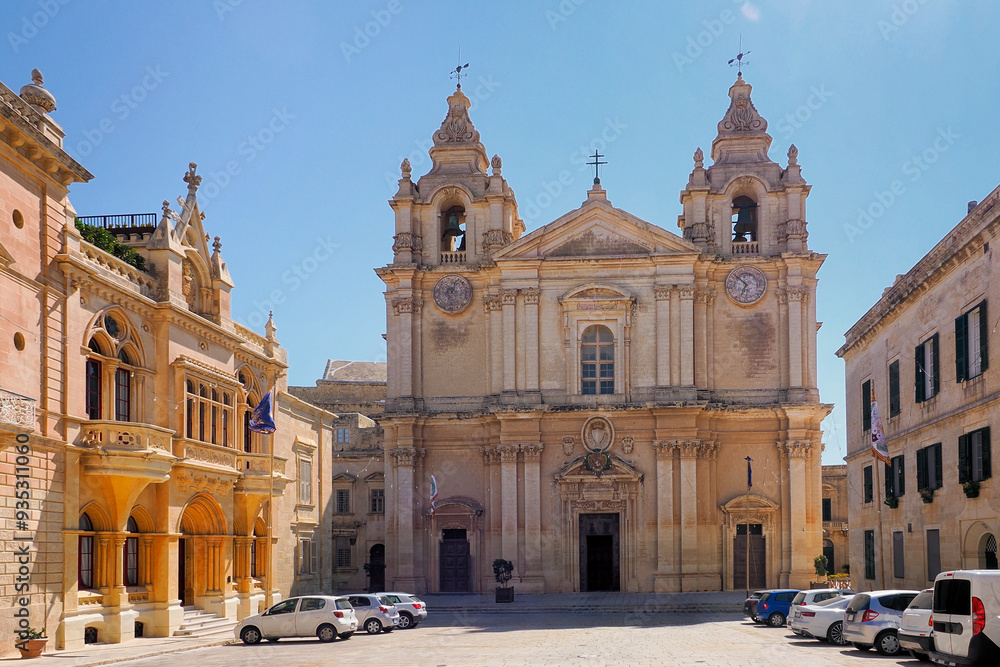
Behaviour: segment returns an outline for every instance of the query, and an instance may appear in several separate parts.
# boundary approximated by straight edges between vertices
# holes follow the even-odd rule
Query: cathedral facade
[[[527,234],[498,155],[490,160],[468,113],[470,102],[459,88],[448,100],[448,114],[433,138],[430,171],[415,181],[405,160],[397,193],[390,202],[395,213],[394,262],[376,271],[386,284],[388,388],[382,424],[386,457],[386,582],[391,588],[421,592],[487,591],[494,586],[491,562],[500,557],[515,563],[513,584],[524,593],[612,590],[650,592],[742,589],[746,585],[808,587],[814,557],[822,554],[821,422],[833,406],[820,403],[816,377],[816,274],[826,257],[808,249],[805,204],[810,188],[801,176],[794,145],[784,167],[769,159],[767,125],[750,100],[751,87],[740,76],[729,91],[731,101],[713,142],[709,168],[700,148],[681,198],[680,236],[614,207],[597,179],[582,206]],[[431,503],[432,476],[438,492]]]

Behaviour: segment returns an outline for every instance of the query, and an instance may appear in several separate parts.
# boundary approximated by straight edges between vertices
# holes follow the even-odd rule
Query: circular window
[[[24,228],[24,223],[23,214],[18,210],[14,210],[12,217],[14,225],[19,229]]]
[[[25,347],[25,339],[22,333],[18,332],[14,334],[14,342],[15,348],[19,351],[23,351]]]
[[[112,316],[109,315],[104,317],[104,327],[107,332],[116,339],[121,337],[122,331],[119,322]]]

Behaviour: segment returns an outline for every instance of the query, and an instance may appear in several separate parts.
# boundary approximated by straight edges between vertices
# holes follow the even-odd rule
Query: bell
[[[459,222],[458,213],[452,212],[449,214],[447,226],[442,235],[442,241],[446,241],[445,246],[450,248],[453,244],[449,241],[454,237],[462,236],[462,244],[464,247],[464,238],[465,232],[461,228]]]
[[[755,231],[751,213],[751,207],[739,207],[738,212],[737,221],[734,226],[734,242],[747,242],[746,234],[753,236]]]

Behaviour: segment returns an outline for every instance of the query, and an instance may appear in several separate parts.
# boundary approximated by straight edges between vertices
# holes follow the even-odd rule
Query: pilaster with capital
[[[680,285],[678,290],[680,301],[680,348],[678,352],[680,359],[680,382],[682,386],[695,386],[694,371],[695,351],[694,346],[695,335],[694,306],[695,287],[691,285]]]
[[[676,575],[678,571],[677,541],[675,537],[674,508],[674,454],[677,449],[676,441],[665,440],[653,442],[656,456],[657,532],[657,592],[665,592],[678,585],[670,580],[669,575]]]
[[[811,457],[813,449],[812,443],[802,440],[789,440],[779,443],[779,448],[783,450],[787,471],[783,476],[787,480],[789,505],[789,523],[791,552],[790,557],[792,566],[790,570],[792,575],[801,574],[793,571],[795,563],[808,562],[806,550],[808,545],[806,531],[806,503],[798,500],[807,498],[806,463]]]
[[[684,439],[676,441],[680,459],[681,551],[682,571],[696,572],[699,559],[699,553],[697,537],[698,509],[698,458],[702,450],[702,442],[697,439]]]
[[[670,358],[671,344],[671,330],[670,321],[671,295],[673,291],[673,285],[656,285],[654,289],[656,315],[656,353],[657,363],[656,380],[658,386],[667,386],[671,384],[671,362]]]
[[[503,391],[516,391],[516,305],[517,289],[500,289],[499,296],[502,305],[503,327]]]
[[[511,443],[501,443],[496,449],[500,461],[501,473],[502,512],[501,527],[502,558],[517,562],[517,535],[518,531],[517,512],[518,505],[517,490],[517,455],[520,450],[519,445]]]
[[[528,443],[519,445],[524,461],[524,524],[525,552],[526,559],[525,570],[526,576],[542,576],[541,516],[540,484],[540,462],[544,446],[540,443]]]
[[[391,449],[389,453],[392,460],[397,484],[395,491],[398,501],[396,509],[397,546],[399,569],[399,576],[404,579],[412,579],[414,572],[413,566],[415,554],[414,545],[414,465],[418,451],[413,447],[402,446]]]
[[[503,389],[503,365],[504,349],[503,345],[504,329],[502,299],[497,295],[485,295],[483,300],[487,315],[490,392],[498,395]]]
[[[527,391],[539,391],[539,361],[540,357],[539,338],[539,312],[540,290],[536,288],[523,289],[525,304],[525,341],[524,345],[525,361],[525,379]]]
[[[808,298],[808,294],[801,288],[789,286],[786,290],[788,321],[788,331],[789,387],[803,387],[803,368],[805,348],[803,339],[802,322],[802,314],[803,298]]]

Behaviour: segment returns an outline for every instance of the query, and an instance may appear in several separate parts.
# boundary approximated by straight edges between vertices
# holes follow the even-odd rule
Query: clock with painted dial
[[[726,290],[731,299],[740,304],[749,304],[754,303],[760,299],[766,291],[767,281],[763,272],[755,266],[740,266],[733,269],[726,278]]]

